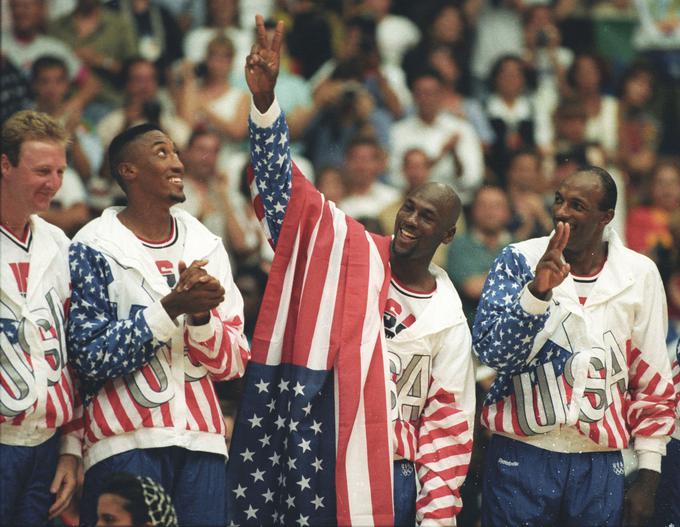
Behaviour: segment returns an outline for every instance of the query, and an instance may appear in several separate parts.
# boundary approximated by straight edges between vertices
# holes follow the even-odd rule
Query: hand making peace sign
[[[537,264],[534,278],[528,287],[531,293],[536,297],[544,300],[548,298],[552,289],[562,283],[570,271],[570,265],[563,260],[563,251],[568,242],[570,234],[570,224],[562,222],[557,222],[555,231],[549,242],[545,252]]]
[[[260,15],[256,15],[256,22],[257,40],[246,60],[245,74],[247,83],[252,94],[254,103],[260,112],[265,112],[274,100],[274,89],[280,66],[280,49],[284,34],[284,26],[282,21],[277,22],[275,33],[270,43],[264,25],[264,18]]]

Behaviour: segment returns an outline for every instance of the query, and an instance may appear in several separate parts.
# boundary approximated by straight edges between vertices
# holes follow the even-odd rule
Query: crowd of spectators
[[[289,123],[295,163],[341,208],[378,233],[390,233],[397,205],[408,190],[429,179],[452,184],[466,209],[453,244],[434,258],[450,274],[472,318],[490,263],[506,243],[548,234],[553,229],[550,208],[555,188],[564,177],[585,164],[603,166],[614,176],[620,193],[613,227],[630,247],[655,259],[665,283],[669,309],[669,344],[680,332],[680,48],[680,1],[654,0],[245,0],[2,0],[1,120],[19,109],[36,108],[63,121],[72,138],[64,184],[45,217],[72,235],[107,206],[120,204],[125,197],[107,172],[106,150],[111,139],[123,129],[142,122],[158,123],[178,144],[185,167],[186,208],[224,240],[239,282],[248,292],[253,319],[273,254],[266,242],[249,201],[247,130],[249,104],[242,67],[254,39],[254,12],[264,13],[271,30],[274,20],[284,19],[287,34],[276,95]],[[468,506],[461,523],[474,522],[474,506]],[[480,370],[481,387],[494,374]],[[250,332],[255,320],[246,320]]]

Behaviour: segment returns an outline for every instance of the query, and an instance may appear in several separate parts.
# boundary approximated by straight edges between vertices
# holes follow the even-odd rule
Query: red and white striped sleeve
[[[675,418],[676,397],[665,339],[667,324],[667,313],[665,297],[661,280],[656,268],[651,268],[643,275],[645,296],[641,301],[633,323],[631,338],[627,344],[630,401],[626,407],[626,422],[634,441],[634,448],[638,455],[639,467],[660,472],[661,456],[665,454],[666,442],[674,430]]]
[[[475,390],[470,333],[464,317],[461,322],[442,335],[439,348],[434,356],[428,396],[419,422],[416,464],[420,488],[416,503],[416,518],[419,525],[455,525],[455,517],[462,508],[460,489],[466,477],[471,456],[475,407]]]
[[[243,298],[234,283],[226,254],[223,253],[224,261],[220,275],[220,281],[225,290],[225,300],[215,309],[211,310],[211,317],[209,322],[200,326],[185,325],[185,342],[190,356],[205,367],[213,380],[218,381],[233,379],[240,377],[244,374],[246,365],[250,357],[249,345],[243,331],[244,327],[243,316]]]

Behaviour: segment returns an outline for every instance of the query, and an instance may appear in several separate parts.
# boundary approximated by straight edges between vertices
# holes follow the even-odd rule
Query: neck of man
[[[13,202],[12,197],[6,188],[2,188],[2,193],[0,196],[0,224],[15,235],[19,237],[24,233],[27,226],[28,225],[31,212],[27,211],[21,210],[16,206],[16,202]]]
[[[576,275],[585,276],[591,275],[599,270],[603,265],[607,256],[608,244],[600,237],[594,243],[582,250],[576,251],[571,251],[566,248],[563,252],[565,260],[571,267],[571,273]]]
[[[151,206],[147,203],[137,203],[133,200],[130,200],[129,205],[118,214],[118,219],[137,236],[149,240],[162,240],[168,237],[171,230],[171,216],[169,207],[159,204],[155,206]]]
[[[430,291],[434,288],[436,281],[434,277],[429,270],[429,261],[412,260],[400,257],[392,253],[390,257],[390,264],[392,275],[403,285],[415,291]]]

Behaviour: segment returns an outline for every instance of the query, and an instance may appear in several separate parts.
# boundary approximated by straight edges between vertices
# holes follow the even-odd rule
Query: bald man
[[[264,226],[276,254],[254,341],[252,364],[234,438],[229,495],[239,503],[239,490],[244,489],[247,504],[261,492],[239,474],[252,473],[247,436],[253,415],[263,415],[252,404],[269,379],[301,386],[299,397],[283,387],[275,391],[261,431],[272,430],[273,456],[287,455],[289,463],[281,476],[301,485],[287,485],[285,493],[257,502],[258,518],[271,514],[281,523],[300,521],[316,524],[450,524],[461,507],[460,489],[466,474],[471,450],[474,392],[471,341],[460,300],[446,273],[430,262],[437,247],[452,241],[462,204],[450,186],[431,182],[410,192],[396,215],[393,238],[372,235],[326,200],[291,164],[287,123],[274,96],[282,26],[270,44],[258,18],[258,44],[248,58],[246,75],[253,97],[250,132],[256,207],[262,210]],[[278,357],[294,366],[304,363],[309,370],[282,368],[283,373],[271,374],[265,369],[274,362],[272,352],[283,339],[284,345]],[[334,397],[337,414],[324,425],[313,411],[327,398]],[[319,391],[308,393],[309,379],[318,373],[318,365],[327,367],[330,375],[318,381]],[[266,420],[278,418],[296,433],[283,437]],[[345,404],[345,377],[350,375],[359,395]],[[236,524],[247,523],[250,517],[244,507],[231,506]],[[308,445],[319,450],[308,460],[319,470],[305,471]],[[278,321],[288,320],[282,340],[276,337]],[[269,451],[254,461],[266,467]],[[393,493],[384,485],[393,471]],[[338,430],[326,437],[311,431]],[[322,349],[329,354],[325,361],[316,360]],[[334,455],[321,458],[326,444]],[[260,359],[262,346],[268,350],[268,360]],[[279,320],[272,320],[270,313],[279,310]],[[270,488],[267,482],[262,482],[262,492]],[[305,335],[312,334],[308,348]],[[295,328],[293,318],[303,323]],[[261,388],[251,389],[256,381]]]

